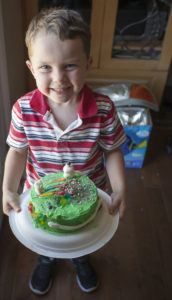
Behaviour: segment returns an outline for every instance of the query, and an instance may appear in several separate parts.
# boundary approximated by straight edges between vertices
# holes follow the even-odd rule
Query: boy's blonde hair
[[[32,20],[29,26],[27,31],[25,40],[28,51],[29,57],[31,57],[31,46],[38,34],[42,31],[46,33],[53,33],[57,35],[61,40],[70,39],[80,38],[82,40],[85,53],[88,59],[89,58],[90,52],[90,39],[91,37],[89,27],[84,21],[79,13],[73,10],[60,8],[51,8],[49,9],[45,9],[39,12]]]

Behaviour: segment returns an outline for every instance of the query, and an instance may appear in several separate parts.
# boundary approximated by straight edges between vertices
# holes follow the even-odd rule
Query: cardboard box
[[[126,168],[142,168],[144,161],[149,140],[152,128],[152,123],[151,116],[149,110],[146,110],[146,116],[145,120],[147,120],[147,122],[143,125],[123,125],[127,138],[126,142],[122,146],[121,148],[124,155],[125,165]]]

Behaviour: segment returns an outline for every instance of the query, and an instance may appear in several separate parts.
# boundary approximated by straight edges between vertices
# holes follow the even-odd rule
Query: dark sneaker
[[[39,256],[38,263],[38,264],[31,277],[29,284],[29,286],[32,292],[38,295],[43,295],[47,293],[50,289],[52,284],[52,272],[55,260],[54,258],[50,258],[43,256]]]
[[[87,256],[82,256],[84,257],[76,258],[72,259],[73,262],[76,269],[77,276],[76,274],[76,276],[77,282],[82,291],[89,293],[97,289],[99,283],[95,272],[89,261],[89,257]]]

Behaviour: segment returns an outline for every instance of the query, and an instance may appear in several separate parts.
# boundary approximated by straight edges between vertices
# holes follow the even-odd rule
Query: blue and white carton
[[[121,147],[124,157],[125,163],[125,168],[142,168],[144,161],[146,153],[151,132],[152,128],[152,122],[150,113],[149,109],[142,108],[136,107],[123,107],[118,109],[118,114],[122,123],[127,139],[125,143]]]

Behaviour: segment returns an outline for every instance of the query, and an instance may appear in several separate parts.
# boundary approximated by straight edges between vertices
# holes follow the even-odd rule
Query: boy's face
[[[51,100],[57,103],[65,103],[73,100],[76,101],[83,86],[84,85],[87,72],[91,64],[91,59],[87,59],[85,52],[84,52],[82,40],[79,38],[74,39],[60,40],[56,35],[52,33],[50,34],[40,33],[36,38],[32,45],[31,50],[32,54],[31,56],[31,60],[26,62],[27,65],[31,71],[36,81],[37,86],[40,91]]]

